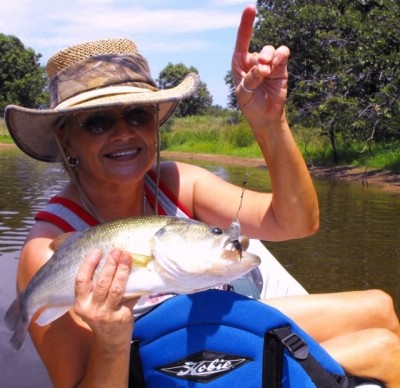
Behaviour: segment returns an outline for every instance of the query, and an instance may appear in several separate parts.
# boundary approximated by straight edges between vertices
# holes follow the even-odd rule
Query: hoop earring
[[[79,163],[79,156],[78,156],[75,158],[74,159],[71,155],[67,155],[67,160],[70,167],[75,168],[76,168]]]

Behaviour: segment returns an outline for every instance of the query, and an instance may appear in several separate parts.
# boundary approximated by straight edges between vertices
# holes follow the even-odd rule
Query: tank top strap
[[[65,232],[79,231],[87,229],[89,227],[97,225],[98,221],[93,217],[83,208],[74,202],[66,198],[57,196],[51,198],[45,208],[37,213],[35,216],[35,221],[46,221],[55,225]]]
[[[158,204],[158,214],[163,215],[175,216],[185,218],[193,218],[193,214],[181,203],[179,201],[163,181],[159,181]],[[145,192],[148,200],[150,204],[154,210],[155,204],[156,178],[154,171],[149,171],[145,177]]]

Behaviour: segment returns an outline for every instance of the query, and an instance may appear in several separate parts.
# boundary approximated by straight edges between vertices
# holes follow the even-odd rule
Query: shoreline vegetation
[[[216,163],[266,168],[264,160],[247,123],[237,112],[221,111],[213,115],[209,114],[205,115],[173,118],[166,123],[161,129],[162,137],[162,156],[168,159],[179,160],[208,161]],[[343,162],[339,165],[333,165],[330,146],[327,137],[322,136],[312,129],[302,128],[294,128],[293,132],[297,142],[308,164],[311,175],[316,178],[357,182],[364,188],[375,187],[390,192],[400,193],[400,143],[396,142],[385,144],[373,144],[373,154],[365,153],[365,143],[356,142],[349,146],[343,145],[339,150]],[[16,147],[7,130],[4,119],[0,117],[0,153],[2,147]],[[339,144],[346,144],[342,140]]]
[[[309,170],[312,177],[324,179],[338,180],[342,180],[350,182],[359,182],[365,190],[369,187],[376,187],[388,192],[400,193],[400,174],[396,174],[380,169],[368,169],[359,167],[347,166],[309,166]],[[246,166],[258,168],[266,168],[264,160],[259,158],[236,156],[191,152],[171,151],[165,150],[160,152],[163,158],[175,160],[207,161],[215,163],[220,163],[224,164]],[[2,148],[11,147],[17,147],[12,143],[0,143],[0,153]]]
[[[323,166],[309,166],[309,170],[312,177],[325,179],[338,180],[342,180],[350,182],[358,182],[365,188],[372,187],[376,187],[388,192],[400,193],[400,175],[378,169],[370,169],[348,166],[337,166],[333,167]],[[179,160],[208,161],[218,163],[262,168],[266,168],[265,161],[261,158],[257,158],[239,157],[223,155],[167,151],[162,151],[161,156],[168,159]]]

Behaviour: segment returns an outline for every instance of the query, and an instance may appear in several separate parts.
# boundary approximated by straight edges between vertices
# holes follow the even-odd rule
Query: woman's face
[[[156,144],[156,131],[155,108],[151,106],[136,106],[122,109],[105,110],[92,112],[82,112],[68,118],[61,133],[63,143],[71,157],[79,157],[78,171],[79,179],[90,184],[102,183],[115,184],[128,184],[141,179],[150,168],[154,160]]]

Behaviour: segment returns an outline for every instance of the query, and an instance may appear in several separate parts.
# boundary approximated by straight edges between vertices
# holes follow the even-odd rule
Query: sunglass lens
[[[153,118],[153,113],[150,111],[146,110],[142,108],[136,108],[130,110],[125,113],[124,118],[127,123],[132,126],[136,126],[147,123],[148,122]]]
[[[107,131],[112,128],[115,122],[115,121],[114,117],[107,115],[101,114],[97,114],[99,115],[95,115],[91,116],[82,123],[82,127],[86,130],[92,133],[97,134]]]

